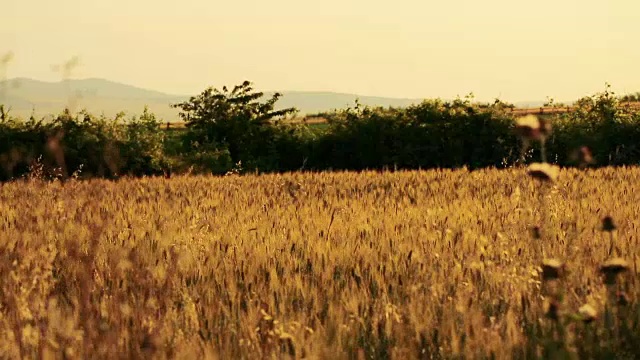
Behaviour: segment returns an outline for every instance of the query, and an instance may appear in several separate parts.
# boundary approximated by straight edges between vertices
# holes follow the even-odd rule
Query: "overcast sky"
[[[52,66],[78,56],[81,62],[70,75],[74,78],[98,77],[175,94],[195,95],[208,86],[236,85],[246,79],[252,81],[259,90],[317,90],[397,97],[448,98],[473,92],[479,100],[503,99],[508,101],[543,100],[549,95],[559,100],[570,100],[604,90],[607,81],[620,93],[640,90],[640,0],[539,0],[535,2],[511,0],[462,0],[440,1],[416,0],[325,0],[321,1],[269,0],[222,1],[218,0],[110,0],[2,0],[2,20],[0,24],[0,55],[11,51],[15,56],[6,69],[8,77],[28,77],[43,80],[59,80],[62,74],[52,71]]]

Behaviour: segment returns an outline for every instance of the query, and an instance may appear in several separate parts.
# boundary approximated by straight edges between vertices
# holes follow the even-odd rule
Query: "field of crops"
[[[14,182],[0,185],[0,358],[148,358],[215,359],[300,358],[316,359],[555,358],[637,358],[640,329],[636,267],[640,222],[640,169],[562,170],[555,182],[545,183],[516,168],[504,170],[443,170],[385,173],[341,173],[157,178],[55,182]],[[600,271],[604,261],[619,256],[627,261],[616,260]]]

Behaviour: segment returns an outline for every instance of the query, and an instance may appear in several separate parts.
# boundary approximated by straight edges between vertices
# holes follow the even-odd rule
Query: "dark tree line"
[[[208,88],[184,102],[173,105],[186,123],[186,129],[178,132],[166,131],[157,118],[145,109],[141,116],[126,120],[121,114],[113,119],[82,113],[73,116],[66,110],[52,121],[15,119],[4,107],[0,107],[0,181],[22,177],[36,169],[54,176],[106,177],[156,175],[188,171],[204,173],[224,174],[232,170],[267,172],[280,172],[300,170],[336,170],[444,168],[466,167],[475,168],[508,166],[517,162],[520,154],[520,144],[513,130],[515,122],[509,105],[498,101],[488,104],[474,104],[468,98],[451,101],[429,100],[404,108],[377,108],[356,106],[323,114],[329,121],[321,126],[289,123],[285,119],[297,112],[294,108],[277,109],[280,93],[263,101],[264,93],[255,91],[250,81],[231,88]],[[621,102],[626,100],[607,91],[579,100],[571,112],[549,116],[554,129],[547,142],[548,159],[560,165],[573,165],[572,153],[586,145],[593,151],[596,165],[636,165],[640,163],[640,111]],[[538,149],[533,148],[531,156],[536,157]]]

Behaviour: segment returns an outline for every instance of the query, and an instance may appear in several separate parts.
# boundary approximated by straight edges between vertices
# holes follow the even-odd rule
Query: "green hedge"
[[[262,105],[256,102],[262,94],[249,95],[249,89],[232,99],[216,92],[215,101],[233,103],[209,119],[200,106],[201,122],[180,132],[167,132],[160,121],[145,109],[142,116],[124,120],[122,114],[113,119],[99,118],[86,113],[73,116],[66,111],[49,121],[30,119],[26,121],[14,118],[0,107],[0,180],[4,181],[24,176],[37,169],[50,176],[115,177],[126,175],[139,176],[186,172],[222,174],[232,171],[282,172],[300,170],[339,170],[442,168],[468,167],[473,168],[510,166],[518,161],[521,144],[513,132],[515,119],[509,105],[499,102],[487,105],[472,104],[469,99],[450,101],[430,100],[405,108],[374,108],[357,106],[324,114],[329,119],[326,126],[291,125],[264,121],[276,102],[275,98]],[[572,111],[557,115],[548,115],[553,125],[553,132],[547,143],[546,151],[551,162],[564,166],[572,165],[571,152],[582,146],[588,146],[593,152],[597,165],[640,165],[640,112],[620,102],[612,93],[606,91],[580,100]],[[247,104],[254,100],[249,110],[242,108],[237,99],[245,99]],[[537,157],[539,149],[533,149],[532,158]]]
[[[124,121],[122,114],[113,119],[103,117],[97,118],[85,112],[72,116],[67,110],[50,121],[31,119],[24,121],[10,117],[2,107],[0,113],[0,180],[4,181],[26,175],[33,169],[40,169],[43,175],[66,178],[74,175],[82,177],[115,177],[126,174],[136,176],[162,174],[167,167],[163,147],[165,135],[154,115],[145,110],[142,116]]]

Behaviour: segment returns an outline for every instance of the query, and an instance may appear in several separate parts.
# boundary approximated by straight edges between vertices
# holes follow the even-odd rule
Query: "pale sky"
[[[314,2],[299,0],[247,0],[239,1],[201,0],[119,0],[103,1],[81,0],[2,0],[2,20],[0,24],[0,55],[12,50],[14,58],[6,69],[8,78],[27,77],[43,80],[60,80],[61,74],[52,71],[51,66],[78,56],[81,64],[70,74],[72,78],[98,77],[173,94],[196,95],[207,87],[232,86],[246,80],[253,81],[257,90],[309,90],[347,92],[363,95],[422,98],[451,98],[473,92],[478,100],[489,101],[497,97],[507,101],[545,100],[547,96],[569,101],[604,90],[606,81],[620,94],[640,90],[640,0],[539,0],[535,2],[511,0],[459,0],[443,1],[411,0],[327,0]]]

